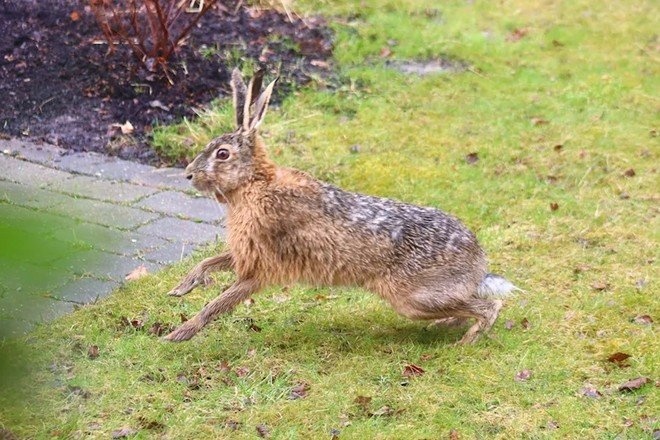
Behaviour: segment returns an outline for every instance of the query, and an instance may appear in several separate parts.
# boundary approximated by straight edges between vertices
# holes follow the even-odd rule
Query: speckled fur
[[[299,282],[315,285],[361,286],[376,293],[389,302],[398,313],[413,319],[476,318],[476,322],[460,342],[469,343],[491,327],[501,306],[501,301],[480,297],[477,292],[487,275],[486,258],[474,235],[457,219],[437,209],[415,206],[387,199],[352,193],[319,181],[301,171],[276,166],[268,157],[257,128],[263,119],[273,83],[257,100],[252,99],[253,82],[247,88],[236,70],[231,81],[235,96],[237,130],[213,140],[185,170],[195,187],[212,195],[228,207],[227,228],[228,253],[201,262],[170,294],[183,295],[206,280],[210,271],[234,269],[238,281],[192,319],[168,335],[167,339],[176,341],[189,339],[216,316],[227,311],[266,285]],[[222,161],[216,157],[220,149],[229,150],[230,158]]]

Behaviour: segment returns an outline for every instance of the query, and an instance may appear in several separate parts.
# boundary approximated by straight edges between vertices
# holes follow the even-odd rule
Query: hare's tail
[[[524,291],[514,285],[506,279],[496,274],[488,273],[484,278],[478,288],[477,291],[478,296],[486,298],[491,297],[500,297],[509,295],[514,291],[519,291],[523,292]]]

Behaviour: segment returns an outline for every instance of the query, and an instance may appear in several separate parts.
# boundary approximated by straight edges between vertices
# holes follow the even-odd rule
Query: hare
[[[279,167],[269,159],[258,129],[264,118],[276,79],[261,94],[262,72],[256,73],[247,87],[239,70],[233,70],[231,81],[237,129],[212,140],[186,168],[186,176],[197,190],[208,194],[227,206],[227,251],[198,263],[169,295],[181,296],[207,281],[212,271],[234,270],[237,280],[196,315],[166,336],[169,341],[187,341],[220,314],[228,312],[266,285],[299,282],[322,286],[360,286],[381,296],[401,315],[416,320],[433,320],[440,324],[458,324],[471,317],[476,320],[459,342],[470,343],[492,328],[503,302],[492,297],[502,296],[517,288],[500,276],[488,273],[485,255],[472,232],[457,219],[437,209],[415,206],[387,199],[352,193],[319,181],[299,170]]]

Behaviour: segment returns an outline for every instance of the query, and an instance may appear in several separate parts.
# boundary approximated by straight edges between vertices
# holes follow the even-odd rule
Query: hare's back
[[[387,242],[396,255],[400,255],[403,259],[434,264],[440,261],[459,258],[463,255],[473,257],[483,254],[473,233],[454,217],[434,208],[417,206],[383,198],[348,192],[328,184],[321,185],[324,214],[342,225],[346,231],[356,235],[356,240],[360,237],[368,237]]]

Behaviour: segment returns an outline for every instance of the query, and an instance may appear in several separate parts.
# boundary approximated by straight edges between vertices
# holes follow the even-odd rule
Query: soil
[[[332,34],[323,19],[316,17],[302,19],[272,10],[254,8],[222,0],[204,15],[168,64],[172,85],[159,70],[156,74],[145,70],[126,46],[120,46],[111,54],[86,0],[3,0],[0,6],[0,135],[28,137],[76,151],[98,151],[155,165],[161,161],[148,146],[149,134],[155,124],[170,124],[184,117],[194,117],[194,111],[218,97],[230,95],[228,81],[231,70],[238,64],[251,60],[254,65],[265,66],[267,79],[280,75],[275,102],[297,86],[310,81],[313,76],[329,75],[332,50]],[[118,125],[130,121],[133,131],[129,137],[122,135]]]

